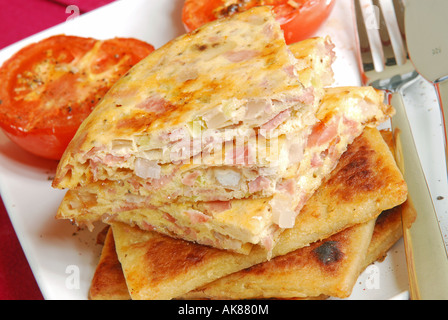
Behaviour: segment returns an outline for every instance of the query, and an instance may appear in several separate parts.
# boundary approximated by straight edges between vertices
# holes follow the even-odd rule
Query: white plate
[[[101,230],[101,225],[92,233],[85,230],[79,230],[67,221],[54,220],[55,213],[65,191],[51,189],[51,179],[54,175],[57,162],[40,159],[29,154],[17,147],[0,132],[0,192],[11,220],[35,277],[45,299],[87,299],[91,280],[99,257],[101,246],[96,243],[96,233]],[[159,47],[184,31],[181,21],[181,11],[183,0],[121,0],[35,35],[0,51],[0,64],[25,45],[52,35],[62,33],[105,39],[117,36],[138,38]],[[434,197],[441,195],[446,199],[436,202],[438,209],[446,212],[447,204],[446,177],[443,173],[443,155],[440,123],[440,119],[433,90],[426,82],[420,81],[406,98],[413,104],[411,121],[420,136],[417,142]],[[361,275],[349,299],[380,299],[407,298],[407,276],[402,241],[393,247],[385,261],[368,270]],[[334,66],[336,77],[336,85],[359,85],[353,27],[351,17],[350,1],[338,1],[331,17],[317,35],[330,35],[336,46],[337,60]]]

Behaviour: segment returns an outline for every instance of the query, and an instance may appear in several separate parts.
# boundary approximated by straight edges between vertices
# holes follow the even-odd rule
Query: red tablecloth
[[[0,49],[20,40],[57,24],[64,22],[74,11],[65,12],[69,5],[76,5],[79,9],[80,14],[89,11],[113,1],[114,0],[0,0]],[[31,300],[44,299],[38,287],[10,221],[3,203],[0,198],[0,300]]]

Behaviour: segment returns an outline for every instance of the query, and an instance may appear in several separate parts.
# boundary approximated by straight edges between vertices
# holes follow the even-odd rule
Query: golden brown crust
[[[390,170],[388,165],[384,163],[384,157],[375,156],[378,152],[363,135],[359,139],[364,140],[351,148],[341,157],[340,162],[343,168],[335,172],[327,182],[327,187],[332,189],[330,196],[340,200],[350,202],[354,200],[357,193],[361,192],[363,194],[375,192],[389,186],[390,181],[395,181],[396,175],[398,174],[396,170]],[[395,190],[400,190],[401,188],[391,187]],[[382,152],[387,152],[387,149],[383,149]],[[345,188],[339,188],[342,184]]]
[[[121,266],[116,255],[115,244],[111,229],[109,227],[104,243],[99,262],[96,268],[89,292],[89,298],[93,300],[125,300],[130,299],[126,283]]]
[[[194,243],[181,240],[170,241],[173,239],[162,235],[161,237],[147,244],[149,245],[145,246],[145,253],[144,260],[147,267],[151,271],[159,268],[163,268],[163,273],[155,272],[152,273],[151,281],[152,285],[157,286],[164,283],[167,279],[171,279],[177,275],[183,273],[188,272],[188,269],[196,267],[215,259],[216,256],[219,256],[219,251],[208,247],[195,245]]]
[[[113,223],[112,227],[114,234],[117,254],[125,275],[130,294],[133,299],[172,299],[204,284],[212,279],[216,279],[232,272],[236,265],[242,265],[249,266],[254,264],[245,255],[233,254],[226,251],[203,246],[151,232],[142,231],[141,229],[118,223]]]
[[[187,293],[183,298],[235,299],[252,299],[305,297],[323,295],[344,298],[349,296],[361,270],[374,227],[374,220],[363,224],[357,225],[346,229],[328,238],[282,256],[277,257],[269,261],[227,276],[196,290]]]
[[[403,235],[402,220],[401,218],[402,210],[406,210],[404,203],[402,205],[384,212],[377,220],[371,242],[367,252],[366,259],[364,263],[364,268],[375,262],[382,262],[386,257],[388,252],[391,248]]]

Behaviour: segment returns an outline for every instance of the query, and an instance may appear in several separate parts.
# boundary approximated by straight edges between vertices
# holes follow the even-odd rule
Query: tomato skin
[[[223,0],[185,0],[183,7],[182,14],[182,20],[187,31],[188,32],[192,31],[205,24],[218,18],[213,14],[213,10],[219,6],[223,4]]]
[[[308,38],[316,32],[329,16],[335,4],[335,0],[297,0],[293,1],[283,0],[250,0],[244,1],[240,0],[235,2],[240,3],[239,7],[228,7],[221,16],[226,16],[249,9],[257,5],[268,5],[273,6],[273,11],[284,32],[286,43],[291,44]],[[191,31],[206,23],[221,17],[217,15],[216,9],[224,5],[224,0],[185,0],[182,15],[182,20],[187,31]],[[294,7],[287,3],[295,2],[297,7]]]
[[[299,13],[295,15],[287,22],[281,25],[284,31],[286,43],[289,44],[295,43],[306,39],[314,35],[325,21],[326,21],[333,9],[336,0],[320,0],[318,1],[308,1],[300,8]]]
[[[37,156],[53,160],[59,160],[61,157],[63,152],[71,140],[78,127],[71,126],[64,128],[55,128],[55,131],[43,130],[35,130],[29,134],[25,133],[22,135],[8,131],[4,131],[4,132],[8,138],[23,149]]]
[[[61,35],[57,35],[32,44],[20,50],[2,65],[0,70],[0,127],[9,139],[24,149],[38,156],[58,161],[81,123],[90,113],[96,104],[117,80],[134,65],[154,50],[153,46],[142,41],[129,38],[118,38],[101,41],[95,39]]]

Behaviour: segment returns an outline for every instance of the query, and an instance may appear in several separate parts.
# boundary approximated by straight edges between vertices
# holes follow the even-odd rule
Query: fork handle
[[[402,214],[403,226],[403,235],[408,268],[411,299],[436,300],[448,300],[448,258],[433,202],[420,162],[401,94],[400,92],[388,94],[389,103],[395,108],[396,114],[392,119],[392,128],[396,141],[396,147],[397,163],[401,170],[408,187],[408,199],[407,204],[411,209],[415,209],[416,215],[415,221],[409,226],[409,218],[404,209]]]
[[[438,98],[439,102],[443,129],[444,136],[445,152],[446,160],[445,162],[447,166],[447,178],[448,176],[448,134],[447,130],[448,120],[448,80],[444,80],[446,81],[437,82],[434,84]]]

